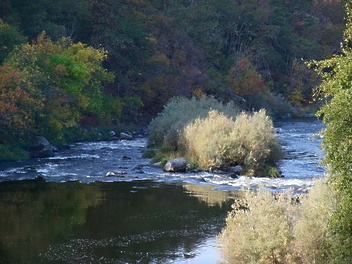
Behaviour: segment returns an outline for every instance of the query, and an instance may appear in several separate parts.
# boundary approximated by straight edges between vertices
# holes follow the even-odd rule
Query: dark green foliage
[[[15,45],[19,45],[25,43],[26,39],[15,27],[5,23],[0,19],[0,65],[4,60],[13,49]]]
[[[148,149],[144,151],[142,155],[144,158],[153,158],[156,154],[156,150],[152,149]]]
[[[233,100],[247,110],[266,108],[268,113],[279,116],[293,109],[287,101],[298,107],[304,106],[311,101],[310,92],[317,82],[315,77],[297,66],[300,59],[322,59],[334,53],[339,46],[343,27],[343,8],[339,1],[294,1],[250,0],[244,1],[216,0],[183,1],[143,0],[139,1],[123,0],[65,0],[61,1],[47,0],[34,1],[24,0],[3,0],[0,4],[0,17],[2,21],[0,29],[0,61],[10,54],[16,45],[23,44],[25,40],[34,41],[43,30],[53,42],[60,41],[62,47],[79,42],[88,49],[104,50],[108,54],[102,66],[117,77],[110,83],[103,70],[90,72],[90,64],[77,61],[73,49],[70,54],[54,49],[48,58],[46,52],[39,53],[29,59],[38,58],[30,73],[36,78],[26,78],[23,82],[31,82],[37,91],[33,97],[37,102],[53,106],[48,113],[39,112],[35,120],[42,120],[42,116],[50,115],[47,134],[77,123],[81,125],[115,125],[121,122],[145,123],[162,111],[164,105],[174,96],[198,97],[211,96],[225,103]],[[253,75],[258,82],[261,92],[240,97],[249,89],[256,90],[255,81],[251,85],[237,86],[251,79]],[[243,74],[235,67],[243,58],[249,62],[251,74]],[[87,70],[92,78],[85,78]],[[60,133],[53,133],[52,137],[58,137]],[[54,108],[62,109],[59,114]]]
[[[28,159],[29,158],[29,154],[20,147],[16,146],[12,146],[0,144],[0,161],[12,161],[24,159]]]

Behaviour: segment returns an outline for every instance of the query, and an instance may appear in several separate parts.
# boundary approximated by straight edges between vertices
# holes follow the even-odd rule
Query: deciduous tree
[[[352,242],[351,238],[352,230],[352,139],[352,70],[352,33],[352,4],[346,5],[347,15],[347,22],[344,36],[345,40],[340,54],[328,59],[319,62],[313,61],[309,65],[314,68],[323,79],[320,90],[324,95],[326,102],[319,112],[323,117],[326,127],[323,144],[326,153],[325,162],[328,166],[330,175],[330,181],[339,193],[339,208],[335,212],[330,222],[331,245],[335,253],[332,257],[330,263],[351,263],[352,259]]]
[[[57,139],[61,137],[62,129],[65,128],[76,126],[85,113],[92,113],[99,114],[102,110],[103,97],[102,90],[103,83],[112,80],[113,76],[104,69],[101,65],[102,61],[106,58],[106,52],[102,50],[98,50],[81,43],[72,43],[70,39],[63,38],[56,42],[52,42],[43,32],[32,44],[27,44],[17,47],[12,55],[7,59],[10,67],[20,72],[25,79],[24,85],[30,85],[36,88],[29,91],[29,96],[35,100],[43,100],[44,106],[41,112],[37,114],[36,123],[39,127],[41,132],[50,138]]]

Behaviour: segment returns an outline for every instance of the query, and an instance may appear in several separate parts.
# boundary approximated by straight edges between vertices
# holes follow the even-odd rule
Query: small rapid
[[[324,168],[318,166],[323,154],[319,147],[322,138],[313,136],[323,128],[321,123],[314,119],[284,120],[275,123],[278,135],[286,155],[279,165],[284,177],[275,179],[240,176],[237,180],[223,174],[203,173],[164,173],[160,168],[150,165],[150,159],[142,158],[142,153],[146,148],[147,138],[139,138],[132,140],[78,142],[59,152],[52,158],[37,159],[1,164],[0,175],[0,213],[5,216],[0,219],[0,263],[160,263],[184,263],[193,264],[216,263],[220,258],[216,238],[226,224],[225,220],[233,202],[244,187],[254,189],[261,185],[272,192],[293,188],[295,192],[305,192],[314,185],[314,178],[322,177],[325,173]],[[105,176],[108,172],[117,172],[115,176]]]
[[[240,190],[244,188],[256,189],[260,186],[273,191],[280,191],[292,187],[296,192],[304,191],[312,187],[314,178],[322,177],[325,172],[324,167],[318,166],[324,154],[320,148],[321,138],[316,136],[323,128],[322,123],[315,119],[302,119],[300,120],[284,120],[274,123],[286,157],[278,165],[284,177],[274,179],[262,177],[250,177],[244,176],[234,179],[227,175],[206,172],[196,173],[165,173],[160,168],[150,165],[150,159],[143,158],[142,154],[147,144],[147,138],[139,138],[132,140],[79,142],[71,145],[67,148],[57,153],[54,157],[15,162],[3,164],[0,173],[0,181],[34,179],[39,177],[49,182],[59,182],[76,181],[84,183],[99,181],[105,182],[151,180],[157,182],[182,182],[203,185],[214,185],[215,189],[227,191]],[[119,172],[114,176],[106,177],[107,172]]]

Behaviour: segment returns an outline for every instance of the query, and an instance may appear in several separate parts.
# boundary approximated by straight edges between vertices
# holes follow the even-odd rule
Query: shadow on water
[[[224,220],[236,194],[232,192],[215,191],[209,186],[200,186],[189,184],[175,184],[157,183],[150,181],[126,182],[96,182],[88,184],[76,182],[55,183],[38,180],[31,180],[4,182],[0,183],[0,263],[169,263],[173,260],[183,260],[195,257],[196,249],[208,238],[216,236],[224,226]]]

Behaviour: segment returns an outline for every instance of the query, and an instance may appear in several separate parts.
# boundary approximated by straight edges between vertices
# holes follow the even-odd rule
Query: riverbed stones
[[[187,167],[187,163],[185,159],[183,158],[177,158],[167,161],[167,162],[164,167],[164,171],[167,172],[186,172]]]
[[[46,138],[41,136],[36,136],[38,137],[35,137],[32,143],[29,153],[32,158],[42,158],[53,157],[55,149]]]
[[[123,171],[109,171],[111,172],[107,172],[105,175],[105,177],[109,177],[114,176],[124,177],[123,175],[127,174],[127,172]]]
[[[132,140],[133,139],[133,135],[129,133],[125,132],[121,132],[120,135],[120,139],[128,140]]]

